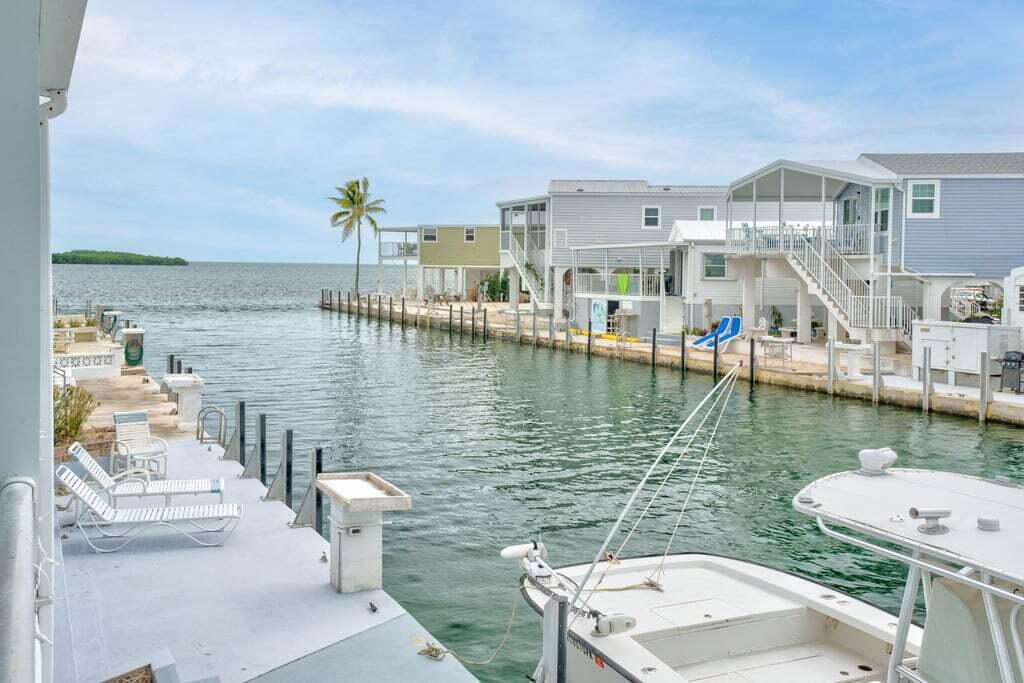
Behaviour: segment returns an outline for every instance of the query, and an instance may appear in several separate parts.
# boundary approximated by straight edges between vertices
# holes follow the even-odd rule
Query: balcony
[[[381,259],[414,259],[418,257],[418,244],[415,242],[381,242],[379,245],[379,255]]]
[[[633,297],[651,297],[656,298],[661,296],[662,275],[654,274],[621,274],[611,273],[606,276],[604,273],[577,273],[574,285],[575,293],[579,295],[591,295]]]
[[[872,234],[878,235],[883,226],[866,224],[813,225],[784,224],[780,225],[766,225],[734,227],[728,230],[727,241],[741,254],[784,254],[790,251],[801,242],[806,241],[826,240],[835,250],[844,255],[868,255],[871,251]],[[884,251],[883,244],[884,240],[877,239],[875,254]]]

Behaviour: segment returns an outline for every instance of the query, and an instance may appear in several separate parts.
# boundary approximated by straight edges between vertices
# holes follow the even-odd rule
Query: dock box
[[[978,386],[980,371],[980,353],[987,350],[989,361],[987,371],[990,376],[999,375],[1001,371],[1000,359],[1008,351],[1021,351],[1021,328],[1008,326],[928,320],[915,320],[913,324],[912,373],[914,379],[920,379],[925,347],[930,348],[932,369],[946,372],[946,383],[965,386]],[[942,377],[935,377],[940,382]]]

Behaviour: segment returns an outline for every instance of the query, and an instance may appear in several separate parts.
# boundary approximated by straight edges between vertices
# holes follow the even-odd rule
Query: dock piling
[[[486,344],[488,336],[488,328],[487,309],[483,307],[483,324],[482,322],[483,330],[483,340]]]
[[[680,347],[680,359],[681,379],[685,379],[686,373],[686,334],[685,330],[681,330]]]
[[[881,385],[881,363],[880,342],[876,341],[873,344],[872,390],[872,401],[875,406],[879,401]]]
[[[516,343],[521,343],[521,330],[520,313],[517,307],[515,315],[515,333]]]
[[[401,301],[401,326],[404,330],[405,326],[406,308],[406,304],[404,294]]]
[[[592,328],[592,319],[588,319],[587,347],[587,359],[590,360],[592,352],[592,337],[593,333]]]
[[[448,325],[449,337],[451,338],[453,335],[453,306],[450,302],[449,306]]]
[[[926,345],[923,349],[923,358],[921,371],[922,387],[922,400],[921,404],[923,413],[926,414],[930,411],[930,398],[932,385],[931,364],[931,348]]]
[[[714,339],[712,372],[713,378],[713,385],[717,385],[719,374],[719,336],[716,332]]]
[[[535,348],[537,344],[537,311],[535,307],[532,314],[532,344]]]
[[[826,345],[827,361],[827,392],[830,397],[834,394],[834,380],[836,372],[835,343],[834,338],[830,336],[827,341]]]
[[[981,351],[979,358],[979,392],[978,415],[979,425],[984,425],[987,419],[987,413],[988,405],[991,400],[990,376],[989,361],[989,355],[987,351]]]
[[[756,380],[756,341],[752,333],[749,340],[749,381],[752,388]]]
[[[476,335],[476,309],[471,307],[471,341],[475,341]]]
[[[173,374],[175,365],[175,358],[174,354],[168,354],[167,374]]]
[[[389,313],[388,320],[390,326],[393,322],[393,296],[389,294]]]
[[[347,291],[346,306],[346,314],[351,316],[351,291],[349,290]]]
[[[377,318],[379,325],[382,321],[382,295],[378,294],[378,302],[377,314],[378,312]]]
[[[179,359],[178,359],[174,362],[176,363],[175,370],[176,374],[182,374],[183,366],[183,362]]]
[[[460,305],[460,341],[463,337],[464,333],[464,311],[463,306]]]
[[[549,346],[554,350],[555,344],[555,336],[554,313],[553,309],[552,312],[549,316],[548,321],[548,338]]]

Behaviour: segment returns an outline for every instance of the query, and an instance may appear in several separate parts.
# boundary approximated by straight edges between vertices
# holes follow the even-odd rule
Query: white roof
[[[648,184],[646,180],[560,180],[556,179],[549,182],[549,194],[569,193],[626,194],[676,194],[710,196],[724,196],[727,190],[726,186]]]
[[[675,220],[669,238],[669,242],[722,242],[726,241],[727,222],[722,220]]]
[[[853,471],[830,475],[808,485],[794,499],[794,509],[805,514],[910,548],[917,548],[925,553],[986,571],[1016,583],[1024,583],[1024,490],[1018,485],[954,473],[914,469],[888,469],[884,474],[872,476]],[[924,534],[918,529],[924,521],[909,518],[911,508],[948,508],[952,514],[941,521],[950,531],[937,535]],[[999,531],[981,531],[978,525],[978,517],[999,519]]]

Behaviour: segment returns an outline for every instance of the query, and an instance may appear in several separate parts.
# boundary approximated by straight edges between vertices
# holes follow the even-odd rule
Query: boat
[[[538,683],[628,682],[657,683],[829,683],[849,682],[1008,683],[1024,681],[1024,657],[1019,624],[1024,595],[1024,489],[1014,483],[943,472],[893,468],[897,455],[889,448],[860,450],[858,468],[820,478],[795,494],[794,511],[811,516],[826,535],[909,567],[900,611],[894,614],[822,584],[754,562],[703,553],[671,553],[671,541],[663,554],[632,558],[606,551],[654,470],[653,464],[633,493],[593,562],[552,568],[543,542],[506,547],[501,556],[518,560],[524,569],[519,588],[527,604],[543,619],[542,658],[532,677]],[[701,427],[711,420],[716,430],[736,376],[731,372],[691,415],[655,461],[660,461],[680,435],[687,440],[684,456],[701,433],[708,442],[715,432]],[[914,610],[921,585],[926,607],[924,628],[914,625]],[[691,493],[708,452],[706,446],[689,489]]]

